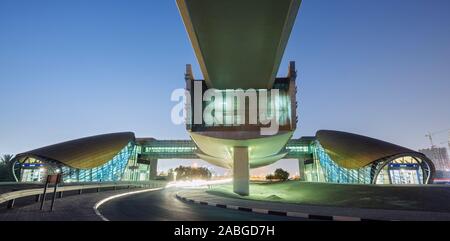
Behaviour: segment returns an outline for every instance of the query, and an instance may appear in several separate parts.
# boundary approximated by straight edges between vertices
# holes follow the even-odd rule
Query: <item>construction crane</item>
[[[434,144],[434,136],[436,136],[437,135],[448,131],[449,133],[449,139],[448,144],[450,149],[450,129],[446,129],[444,130],[443,130],[435,132],[430,132],[424,137],[428,138],[431,144],[431,148],[437,147]],[[441,144],[443,144],[442,142]]]
[[[448,145],[449,152],[450,150],[450,130],[449,132],[448,141],[446,142],[442,142],[439,144],[443,144],[441,145],[446,144]]]

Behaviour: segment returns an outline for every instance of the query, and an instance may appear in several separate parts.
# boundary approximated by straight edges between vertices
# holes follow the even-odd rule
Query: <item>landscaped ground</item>
[[[251,192],[251,196],[247,197],[242,197],[233,193],[231,185],[222,185],[206,191],[211,194],[227,197],[256,200],[265,201],[284,202],[307,205],[318,205],[363,208],[390,209],[450,212],[450,186],[389,186],[367,185],[348,185],[336,184],[308,183],[291,181],[291,182],[267,184],[251,184],[250,188]]]

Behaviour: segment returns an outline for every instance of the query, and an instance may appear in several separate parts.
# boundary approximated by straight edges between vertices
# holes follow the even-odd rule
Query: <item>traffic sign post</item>
[[[40,210],[43,210],[44,203],[46,198],[47,190],[50,184],[54,184],[54,190],[51,204],[51,208],[50,211],[53,211],[55,198],[56,198],[57,189],[58,185],[62,180],[61,181],[62,177],[63,176],[60,174],[55,175],[48,175],[46,180],[44,190],[41,201]]]
[[[49,182],[49,178],[47,177],[45,185],[43,194],[42,195],[41,201],[40,210],[43,210],[44,202],[46,198],[47,189],[49,185],[48,180]]]

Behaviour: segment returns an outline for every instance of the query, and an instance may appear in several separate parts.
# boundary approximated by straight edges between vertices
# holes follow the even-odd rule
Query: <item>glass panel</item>
[[[63,173],[63,180],[66,182],[95,182],[116,181],[121,181],[126,167],[130,159],[133,155],[135,151],[135,147],[133,143],[129,143],[126,147],[119,152],[113,159],[102,166],[91,169],[84,170],[67,167],[62,167]]]
[[[352,184],[350,183],[359,184],[371,184],[371,167],[366,167],[362,168],[353,170],[344,168],[337,165],[329,156],[319,143],[315,142],[312,147],[313,151],[314,162],[318,168],[315,170],[317,173],[317,181],[322,182],[341,183],[345,183]]]

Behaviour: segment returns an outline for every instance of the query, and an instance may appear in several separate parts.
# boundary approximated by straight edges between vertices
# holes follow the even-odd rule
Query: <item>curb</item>
[[[358,217],[338,216],[318,215],[296,212],[289,212],[261,209],[245,207],[236,206],[232,205],[220,204],[209,202],[200,201],[180,196],[177,192],[176,198],[180,200],[185,202],[214,207],[235,210],[246,212],[250,212],[254,213],[272,215],[277,216],[281,216],[298,218],[302,218],[314,220],[331,221],[350,221],[369,222],[386,221],[388,220],[383,220],[367,219]]]

